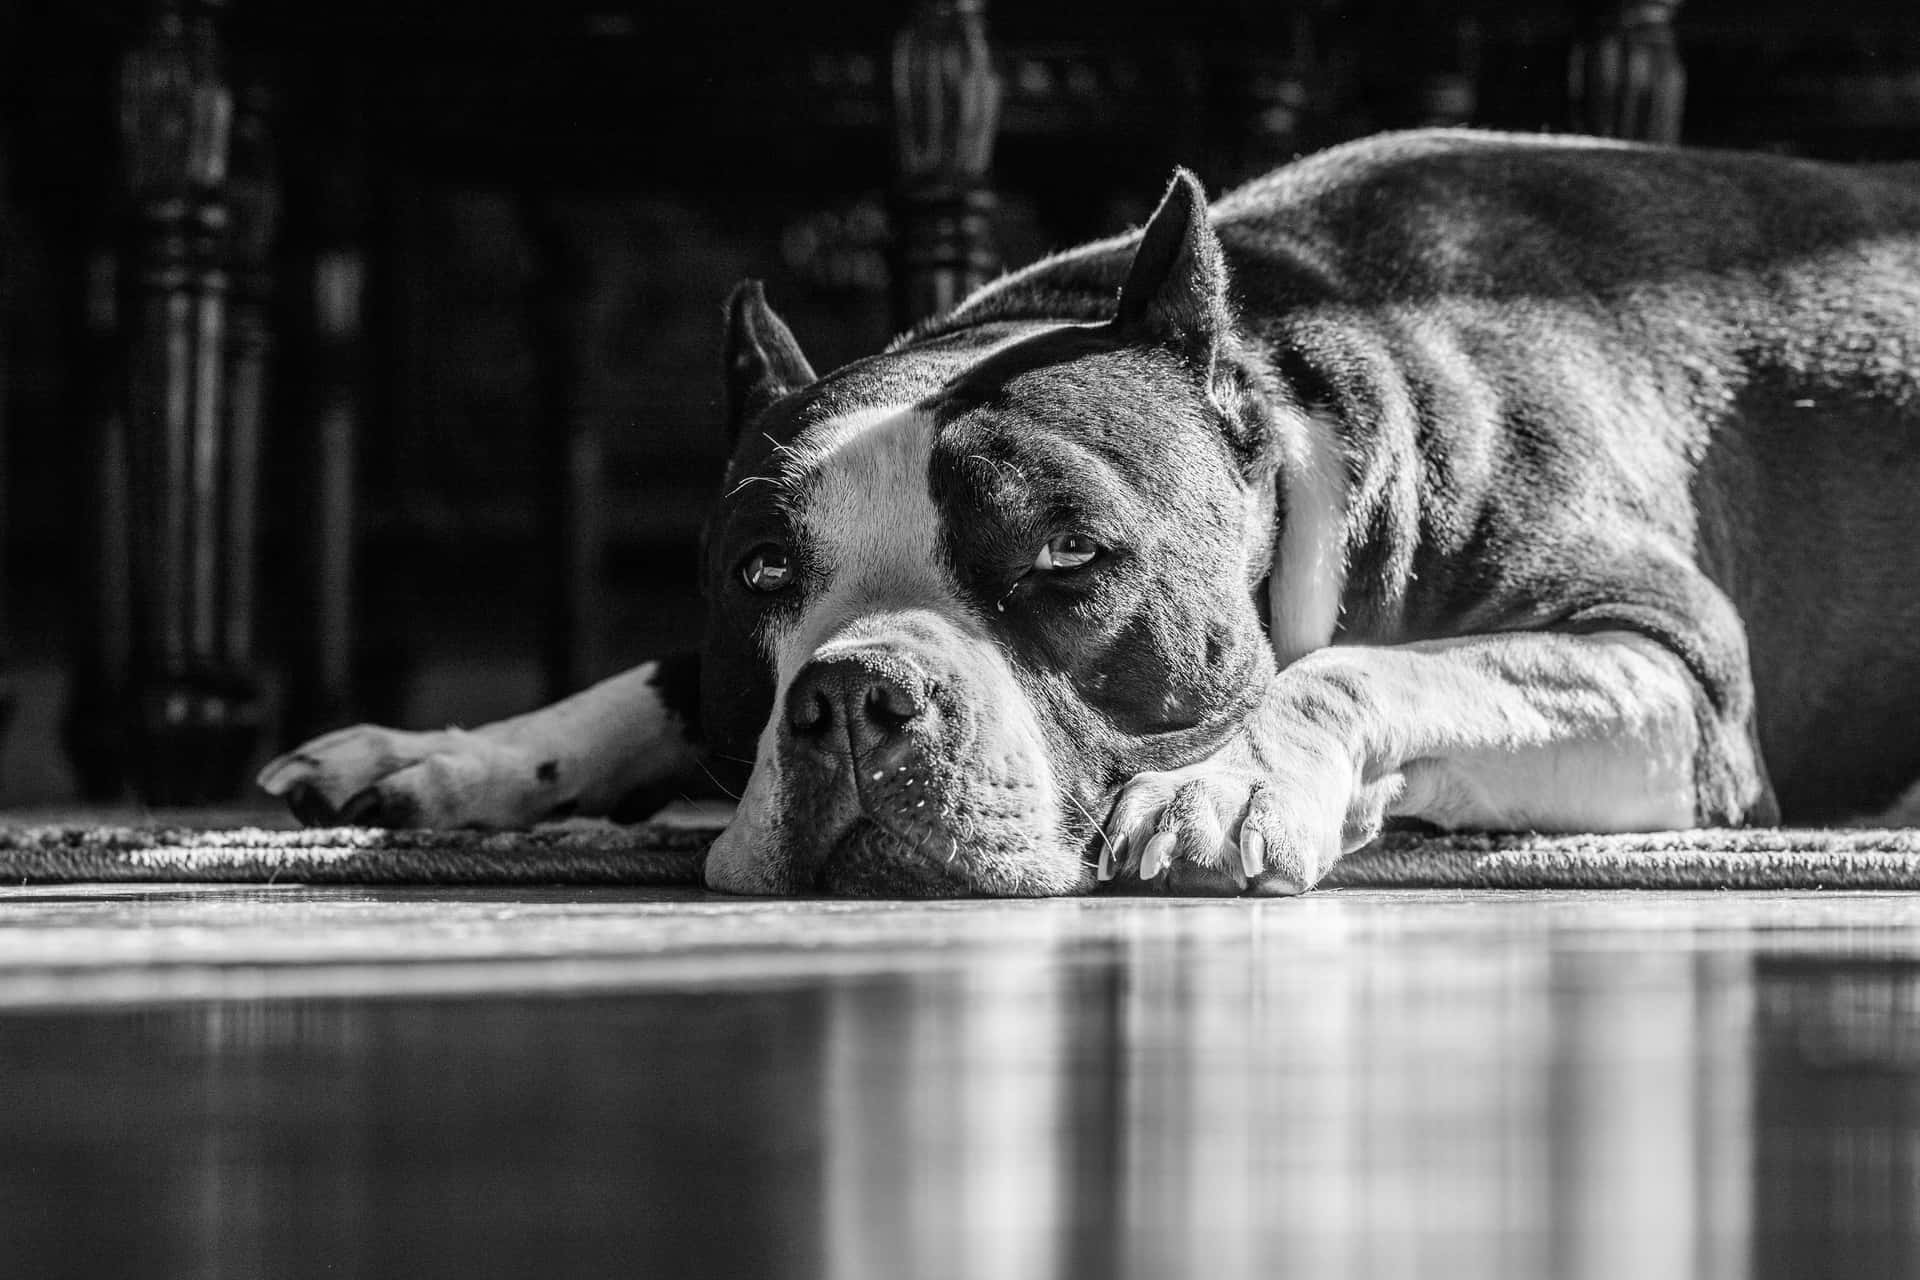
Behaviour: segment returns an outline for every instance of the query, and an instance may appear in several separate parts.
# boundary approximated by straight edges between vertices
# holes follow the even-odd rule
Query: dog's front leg
[[[1374,838],[1387,816],[1414,817],[1452,828],[1618,831],[1682,827],[1696,824],[1695,755],[1700,746],[1700,688],[1671,650],[1635,632],[1594,634],[1516,633],[1385,647],[1332,647],[1312,653],[1278,673],[1260,710],[1216,753],[1190,767],[1140,775],[1120,791],[1108,820],[1100,877],[1162,883],[1177,892],[1295,893],[1312,886],[1337,858]]]
[[[296,815],[311,825],[510,828],[570,815],[638,818],[667,800],[689,775],[698,777],[698,758],[690,730],[698,673],[698,657],[686,655],[642,664],[547,707],[470,730],[412,732],[362,724],[320,736],[268,764],[257,780],[268,793],[285,798]]]

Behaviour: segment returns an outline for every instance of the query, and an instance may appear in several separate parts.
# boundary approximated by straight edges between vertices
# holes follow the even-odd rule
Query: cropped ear
[[[1218,345],[1229,326],[1226,273],[1219,242],[1208,221],[1204,188],[1195,175],[1183,168],[1177,169],[1164,198],[1148,222],[1121,291],[1113,327],[1131,339],[1170,346],[1203,368],[1210,368]]]
[[[748,278],[735,286],[727,302],[726,393],[727,424],[730,436],[737,436],[742,427],[775,399],[811,384],[817,377],[788,327],[767,304],[762,282]]]

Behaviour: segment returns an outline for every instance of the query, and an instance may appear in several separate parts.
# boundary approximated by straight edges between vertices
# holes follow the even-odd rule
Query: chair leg
[[[1683,0],[1600,0],[1583,5],[1582,32],[1568,60],[1568,95],[1573,128],[1593,134],[1668,144],[1679,142],[1686,81],[1672,25]]]
[[[921,0],[893,45],[892,89],[899,175],[895,196],[896,260],[893,271],[895,324],[901,328],[947,309],[993,276],[998,266],[992,239],[994,198],[986,179],[998,124],[1000,85],[987,43],[983,0]]]
[[[258,238],[259,230],[234,223],[266,212],[235,181],[270,184],[269,176],[232,174],[235,105],[217,10],[187,0],[155,0],[122,62],[120,113],[126,189],[132,211],[120,277],[131,552],[132,636],[129,739],[135,789],[151,805],[189,804],[235,796],[260,729],[261,705],[251,656],[252,506],[257,500],[257,394],[236,423],[229,385],[233,350],[250,377],[264,368],[263,325],[253,300],[240,304],[241,343],[232,347],[234,250]],[[236,158],[260,160],[264,150],[249,146]]]

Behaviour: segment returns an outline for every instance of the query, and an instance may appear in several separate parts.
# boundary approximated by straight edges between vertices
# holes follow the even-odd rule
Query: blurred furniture
[[[6,130],[0,126],[0,458],[4,457],[7,437],[9,372],[9,318],[13,311],[12,279],[18,256],[12,241],[8,184],[8,139]],[[13,695],[4,672],[0,669],[0,734],[4,734],[13,712]],[[4,645],[6,634],[5,572],[0,570],[0,646]],[[4,488],[0,488],[0,567],[4,564],[6,513]],[[10,32],[4,13],[0,11],[0,40],[5,40]],[[0,664],[5,662],[4,648],[0,648]]]
[[[68,507],[16,492],[31,545],[79,545],[68,743],[89,796],[131,785],[156,804],[231,795],[260,750],[357,717],[401,717],[423,634],[457,626],[525,636],[550,696],[698,631],[692,549],[723,446],[712,411],[718,301],[733,276],[762,275],[823,368],[876,346],[891,332],[1035,253],[1137,223],[1177,162],[1219,188],[1318,146],[1388,126],[1472,123],[1674,139],[1697,141],[1871,156],[1911,153],[1920,134],[1920,19],[1841,0],[1844,22],[1768,2],[1729,12],[1664,0],[1539,7],[1508,0],[1317,0],[1151,4],[1129,23],[1102,5],[852,0],[829,21],[774,4],[486,3],[146,0],[13,10],[9,45],[11,182],[45,249],[61,322],[43,345],[59,394],[37,383],[16,392],[15,455],[65,468]]]

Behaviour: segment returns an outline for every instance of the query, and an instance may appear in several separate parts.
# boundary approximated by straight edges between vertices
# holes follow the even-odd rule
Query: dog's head
[[[702,717],[713,757],[752,768],[736,818],[708,856],[708,883],[731,891],[896,894],[1060,894],[1090,887],[1097,829],[1114,790],[1135,773],[1200,757],[1240,722],[1274,670],[1256,598],[1272,555],[1274,448],[1263,396],[1236,352],[1222,260],[1197,181],[1182,173],[1143,232],[1110,323],[979,326],[817,376],[754,283],[736,290],[729,310],[728,411],[737,446],[704,553],[709,616]]]

